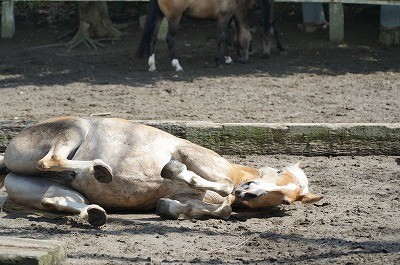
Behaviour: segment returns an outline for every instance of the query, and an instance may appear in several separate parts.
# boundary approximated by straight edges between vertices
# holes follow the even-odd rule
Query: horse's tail
[[[164,16],[159,6],[158,1],[159,0],[150,0],[150,3],[146,19],[140,41],[138,50],[137,51],[137,55],[138,57],[142,57],[145,55],[149,55],[150,51],[150,43],[157,25],[158,21],[162,19]]]
[[[4,181],[5,177],[7,174],[8,173],[6,168],[4,160],[4,156],[2,155],[0,155],[0,190],[4,185]]]

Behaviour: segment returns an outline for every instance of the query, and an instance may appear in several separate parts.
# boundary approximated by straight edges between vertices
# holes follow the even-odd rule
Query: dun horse
[[[9,197],[17,203],[45,211],[59,211],[78,214],[92,225],[98,226],[106,223],[106,213],[104,209],[119,210],[148,210],[157,208],[157,214],[164,218],[194,218],[208,216],[226,219],[230,216],[232,210],[231,206],[236,204],[258,209],[300,201],[304,203],[314,203],[323,197],[309,193],[308,179],[297,163],[280,171],[267,167],[259,169],[233,164],[214,152],[210,150],[155,128],[116,118],[88,118],[62,117],[49,120],[26,128],[13,138],[6,150],[4,158],[0,156],[0,189],[3,185],[3,179]],[[4,164],[10,172],[5,176]]]
[[[185,16],[197,19],[211,19],[216,20],[217,26],[217,48],[215,58],[217,66],[223,60],[227,63],[231,63],[232,59],[229,55],[228,47],[229,37],[226,33],[228,25],[232,18],[237,22],[240,46],[243,50],[243,55],[239,60],[242,62],[247,62],[249,54],[248,53],[251,39],[251,35],[247,19],[249,5],[253,6],[253,0],[204,0],[200,1],[196,0],[150,0],[150,5],[147,16],[137,53],[141,57],[148,55],[148,59],[149,71],[156,71],[155,60],[155,46],[160,25],[163,18],[165,17],[168,23],[168,30],[166,40],[172,65],[176,71],[183,71],[175,51],[175,36],[182,16]],[[220,49],[224,43],[224,59]]]

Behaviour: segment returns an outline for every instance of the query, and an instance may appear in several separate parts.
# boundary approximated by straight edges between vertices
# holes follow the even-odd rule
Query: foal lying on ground
[[[263,208],[300,201],[307,204],[319,201],[322,197],[309,193],[307,177],[297,164],[288,167],[281,171],[270,168],[255,169],[230,163],[215,152],[174,136],[158,129],[121,119],[111,118],[88,118],[62,117],[48,120],[25,129],[13,138],[6,150],[3,164],[0,158],[0,169],[5,165],[10,172],[3,180],[10,198],[17,203],[46,211],[59,211],[78,214],[94,226],[103,225],[106,221],[106,213],[104,209],[117,210],[148,210],[157,208],[157,214],[164,218],[196,218],[207,216],[226,219],[230,216],[233,204],[245,205],[251,208]]]

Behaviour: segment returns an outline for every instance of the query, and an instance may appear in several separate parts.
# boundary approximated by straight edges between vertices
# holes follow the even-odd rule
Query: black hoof
[[[182,163],[176,160],[171,159],[165,166],[164,166],[161,172],[161,177],[163,178],[172,180],[173,179],[181,172],[186,169],[186,166]]]
[[[169,210],[169,207],[172,200],[170,199],[162,198],[158,200],[156,207],[156,211],[159,216],[164,219],[167,219],[174,220],[178,219],[178,216],[173,215]]]
[[[111,182],[113,177],[111,172],[109,171],[111,170],[103,165],[101,165],[97,164],[99,165],[94,165],[94,177],[101,183],[109,183]]]
[[[91,208],[87,210],[88,214],[88,222],[93,226],[101,226],[105,224],[107,220],[106,213],[100,209],[96,208]]]

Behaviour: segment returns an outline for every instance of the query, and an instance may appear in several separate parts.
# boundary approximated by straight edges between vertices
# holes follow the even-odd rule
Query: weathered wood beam
[[[341,123],[301,123],[297,124],[285,123],[224,123],[169,121],[136,121],[153,126],[211,149],[221,154],[239,154],[243,155],[258,154],[262,155],[273,154],[283,154],[316,156],[321,155],[325,156],[334,155],[400,155],[400,123],[388,124],[363,124]],[[22,122],[0,122],[0,152],[4,152],[9,140],[20,130],[30,123]]]
[[[40,240],[24,238],[19,238],[2,236],[0,239],[0,264],[7,265],[23,264],[42,265],[50,265],[61,264],[67,257],[65,244],[58,241],[52,240]]]

